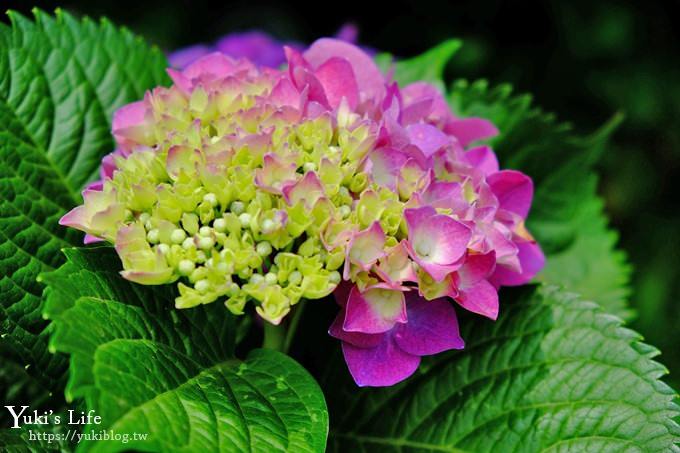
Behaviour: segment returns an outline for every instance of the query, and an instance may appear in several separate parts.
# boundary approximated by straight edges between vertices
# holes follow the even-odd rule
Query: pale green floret
[[[278,282],[278,278],[276,274],[272,272],[268,272],[265,276],[264,278],[266,283],[270,284],[271,285],[275,284]]]
[[[299,285],[302,280],[302,274],[298,271],[294,271],[288,276],[288,280],[291,285]]]
[[[274,231],[276,227],[276,224],[270,219],[264,219],[261,225],[261,231],[266,234],[270,233]]]
[[[150,214],[146,212],[144,212],[139,215],[138,219],[141,223],[145,225],[149,220],[150,218]]]
[[[204,237],[208,237],[212,235],[212,228],[208,226],[201,226],[199,230],[199,235]]]
[[[334,284],[339,284],[342,278],[339,272],[337,271],[332,271],[328,276],[329,281]]]
[[[254,285],[260,284],[260,283],[264,282],[265,279],[264,276],[258,273],[254,273],[250,278],[249,282]]]
[[[170,247],[169,245],[164,243],[160,243],[157,247],[160,252],[165,255],[167,255],[170,251]]]

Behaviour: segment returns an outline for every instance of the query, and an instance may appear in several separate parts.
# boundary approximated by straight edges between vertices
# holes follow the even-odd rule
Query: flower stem
[[[266,349],[270,349],[285,352],[284,348],[284,344],[286,337],[286,327],[282,324],[277,326],[265,321],[264,324],[264,338],[262,347]]]
[[[292,317],[284,343],[283,352],[287,353],[290,348],[302,314],[306,304],[306,300],[302,299],[294,310]]]

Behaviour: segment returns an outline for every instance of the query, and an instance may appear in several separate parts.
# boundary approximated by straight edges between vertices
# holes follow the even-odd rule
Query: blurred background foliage
[[[600,189],[613,225],[621,234],[620,244],[634,264],[632,305],[638,315],[632,325],[664,353],[660,360],[672,370],[669,380],[676,389],[680,387],[680,256],[680,193],[673,184],[680,181],[680,8],[678,2],[592,0],[503,2],[497,0],[476,2],[394,1],[385,6],[370,2],[346,1],[337,2],[227,1],[216,2],[149,0],[131,2],[119,0],[1,1],[1,6],[28,13],[33,5],[50,11],[58,6],[71,11],[96,17],[104,15],[126,26],[167,50],[201,42],[212,42],[225,33],[259,28],[281,39],[309,42],[318,37],[332,35],[344,24],[351,21],[360,29],[359,43],[404,57],[416,55],[449,37],[463,38],[464,46],[447,69],[449,78],[488,79],[492,84],[511,82],[517,92],[531,92],[538,105],[573,123],[577,131],[591,132],[618,111],[626,115],[600,165]]]

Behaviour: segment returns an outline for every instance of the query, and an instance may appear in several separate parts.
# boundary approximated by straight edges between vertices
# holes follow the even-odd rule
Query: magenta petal
[[[370,386],[377,387],[393,385],[411,376],[418,368],[420,361],[420,356],[410,354],[400,349],[390,335],[386,335],[383,341],[376,348],[359,348],[346,342],[342,343],[343,353],[350,372],[358,386]]]
[[[522,271],[521,273],[515,272],[502,266],[497,266],[491,278],[491,282],[497,286],[517,286],[525,284],[532,280],[535,275],[545,266],[545,257],[537,242],[528,241],[526,242],[517,242],[516,245],[518,249],[518,255]]]
[[[488,120],[480,118],[466,118],[452,121],[446,125],[445,130],[446,133],[454,135],[459,140],[460,144],[464,147],[473,142],[479,140],[492,137],[498,134],[498,129]]]
[[[496,262],[496,255],[494,251],[492,251],[486,254],[469,254],[466,259],[464,264],[458,272],[462,285],[472,284],[489,277],[495,268]]]
[[[497,318],[499,310],[499,302],[497,288],[486,280],[481,280],[472,285],[460,290],[458,295],[455,299],[462,307],[469,311],[480,314],[494,320]]]
[[[351,44],[339,40],[327,38],[323,38],[314,42],[304,54],[305,59],[317,68],[330,59],[334,57],[339,57],[347,59],[351,65],[360,91],[364,93],[368,98],[381,99],[385,92],[385,81],[383,76],[371,57],[359,48]]]
[[[145,120],[146,104],[144,101],[137,101],[124,106],[115,111],[113,116],[112,129],[115,135],[116,131],[128,128],[142,124]]]
[[[358,332],[347,332],[342,327],[345,319],[346,313],[345,309],[342,309],[338,314],[330,327],[328,332],[331,336],[360,348],[373,348],[379,345],[387,334],[382,333],[378,334],[369,334]]]
[[[456,314],[451,302],[445,298],[441,298],[428,301],[414,293],[407,295],[407,310],[409,319],[407,323],[397,326],[395,330],[394,338],[399,347],[406,352],[417,356],[429,355],[452,349],[460,349],[464,348],[464,342],[460,335]]]
[[[338,108],[343,97],[347,100],[349,107],[354,111],[359,101],[359,92],[352,67],[346,59],[335,57],[328,60],[316,69],[315,75],[323,87],[328,101],[332,108]]]
[[[496,155],[490,147],[486,146],[480,146],[478,147],[472,148],[465,152],[464,156],[467,161],[482,172],[485,175],[490,175],[499,171],[499,164]]]
[[[500,208],[513,212],[524,218],[528,215],[531,206],[533,195],[533,183],[530,177],[518,171],[512,170],[504,170],[493,174],[488,177],[487,181],[491,189],[498,199]]]
[[[376,288],[361,293],[355,285],[350,293],[346,308],[346,314],[342,330],[349,332],[358,332],[370,334],[374,334],[386,332],[392,329],[396,323],[407,323],[407,316],[403,292],[399,290]]]
[[[171,67],[182,69],[194,61],[210,53],[211,49],[207,46],[203,45],[193,45],[195,46],[185,47],[168,54],[168,61]]]
[[[449,137],[436,127],[428,124],[414,124],[406,127],[411,142],[419,148],[427,158],[451,141]]]

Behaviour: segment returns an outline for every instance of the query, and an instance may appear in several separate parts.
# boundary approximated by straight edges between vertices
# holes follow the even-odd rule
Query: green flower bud
[[[264,277],[265,282],[272,285],[277,283],[278,282],[278,278],[276,274],[272,272],[268,272]]]
[[[199,230],[199,235],[204,237],[208,237],[211,236],[212,232],[212,230],[210,227],[206,226],[202,226]]]
[[[256,285],[261,283],[265,280],[264,276],[258,273],[254,273],[250,278],[249,282],[252,284]]]
[[[160,252],[164,255],[168,254],[170,251],[170,247],[168,244],[162,243],[157,246],[157,247]]]
[[[196,242],[198,243],[196,244],[199,249],[205,250],[209,250],[214,247],[215,242],[213,238],[211,237],[200,237]]]
[[[182,243],[182,248],[186,250],[195,249],[196,247],[195,243],[193,238],[190,237],[185,239],[184,240]]]
[[[302,280],[302,274],[298,271],[294,271],[289,275],[288,280],[291,285],[299,285]]]

